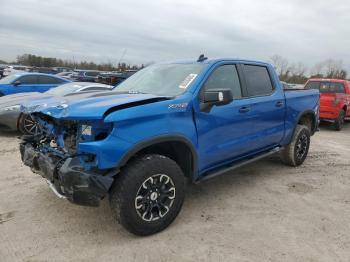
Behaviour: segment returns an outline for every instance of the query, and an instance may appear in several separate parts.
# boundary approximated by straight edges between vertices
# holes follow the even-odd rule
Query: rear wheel
[[[4,96],[5,95],[0,92],[0,97]]]
[[[137,235],[149,235],[161,231],[171,224],[180,211],[184,200],[185,192],[185,178],[181,169],[173,160],[161,155],[152,154],[139,157],[131,161],[121,172],[116,179],[110,193],[110,204],[112,212],[116,220],[125,228],[130,232]]]
[[[339,131],[343,128],[345,121],[345,114],[346,114],[344,110],[341,110],[340,114],[339,115],[334,124],[335,130]]]
[[[19,131],[26,135],[36,135],[40,133],[40,129],[41,130],[39,125],[33,117],[29,114],[24,114],[20,117],[19,126]]]
[[[303,125],[297,125],[293,138],[291,142],[280,154],[281,160],[286,164],[292,166],[298,166],[302,164],[305,160],[307,156],[309,150],[310,142],[310,132],[309,128]]]

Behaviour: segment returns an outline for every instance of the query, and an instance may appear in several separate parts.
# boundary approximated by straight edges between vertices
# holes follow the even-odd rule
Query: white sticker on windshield
[[[192,74],[192,73],[188,75],[179,86],[179,88],[183,89],[187,89],[189,86],[197,76],[197,74]]]

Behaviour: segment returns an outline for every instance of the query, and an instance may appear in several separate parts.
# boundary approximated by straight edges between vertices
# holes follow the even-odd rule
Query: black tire
[[[282,162],[290,166],[298,166],[302,164],[305,160],[307,156],[309,150],[310,144],[310,132],[309,128],[303,125],[297,125],[291,142],[280,154],[280,155]]]
[[[0,92],[0,97],[4,96],[5,95]]]
[[[341,110],[341,111],[338,117],[334,123],[335,130],[339,131],[343,128],[345,121],[345,114],[346,114],[344,110]]]
[[[142,236],[150,235],[161,231],[170,225],[177,216],[181,209],[185,195],[185,177],[180,167],[171,159],[161,155],[153,154],[149,154],[134,159],[120,172],[113,185],[109,195],[110,205],[114,218],[126,229],[131,233]],[[156,199],[152,198],[156,192],[160,192]]]

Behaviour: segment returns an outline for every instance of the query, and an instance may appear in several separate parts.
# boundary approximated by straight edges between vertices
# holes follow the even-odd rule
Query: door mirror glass
[[[203,102],[217,105],[224,105],[229,103],[233,101],[233,97],[232,92],[230,89],[212,89],[210,90],[206,90],[204,93]]]

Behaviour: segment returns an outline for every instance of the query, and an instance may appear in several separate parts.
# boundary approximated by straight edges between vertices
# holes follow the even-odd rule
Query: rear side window
[[[305,87],[305,89],[317,89],[321,92],[319,93],[345,93],[345,88],[343,84],[341,83],[324,82],[316,81],[311,81],[313,82],[309,82]]]
[[[343,84],[341,83],[330,83],[329,88],[329,92],[332,93],[345,93],[345,89]]]
[[[226,89],[231,89],[233,97],[234,98],[238,99],[242,97],[242,94],[240,82],[236,67],[235,65],[225,65],[218,67],[209,77],[204,86],[205,90]]]
[[[33,75],[29,75],[27,76],[23,76],[18,79],[21,83],[22,84],[38,84],[37,76]]]
[[[64,81],[60,79],[48,76],[38,76],[39,80],[39,84],[56,84],[63,83]]]
[[[264,96],[269,95],[273,92],[273,88],[269,73],[267,68],[263,66],[248,65],[244,65],[243,70],[244,68],[244,73],[246,81],[247,86],[247,90],[248,96]]]

